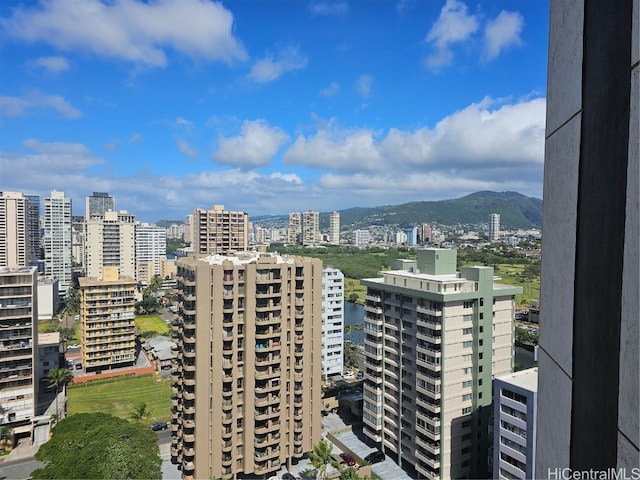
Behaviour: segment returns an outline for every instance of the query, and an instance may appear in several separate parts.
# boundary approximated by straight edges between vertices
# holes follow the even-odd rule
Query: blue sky
[[[127,210],[143,221],[183,218],[195,208],[218,204],[255,215],[311,210],[323,211],[455,198],[480,190],[513,191],[542,198],[548,20],[548,3],[543,0],[504,1],[432,0],[368,0],[327,2],[298,0],[212,2],[208,0],[55,0],[31,1],[3,0],[0,4],[0,190],[46,195],[60,189],[73,199],[74,214],[83,215],[85,197],[95,191],[106,191],[116,198],[116,208]]]

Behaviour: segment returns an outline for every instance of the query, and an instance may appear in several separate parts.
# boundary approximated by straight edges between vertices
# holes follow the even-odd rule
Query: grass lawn
[[[142,335],[147,336],[155,336],[150,334],[155,332],[155,335],[162,335],[166,336],[170,334],[170,328],[160,316],[156,315],[139,315],[141,316],[136,316],[135,321],[136,330]]]
[[[540,296],[540,278],[538,277],[530,281],[527,280],[523,277],[524,265],[518,264],[499,264],[494,269],[494,275],[501,277],[500,283],[524,287],[523,288],[523,294],[516,296],[516,305],[526,305],[535,300],[539,300]]]
[[[67,388],[68,398],[68,411],[69,415],[77,413],[88,413],[101,412],[127,419],[134,409],[142,403],[146,404],[148,415],[144,422],[150,424],[156,421],[169,421],[171,410],[171,382],[167,380],[159,380],[153,375],[134,376],[129,376],[93,381],[81,384],[71,385]]]
[[[366,294],[367,288],[361,284],[359,279],[345,278],[344,281],[344,297],[345,301],[349,300],[350,295],[354,293],[358,295],[358,299],[356,303],[364,303],[364,299]]]

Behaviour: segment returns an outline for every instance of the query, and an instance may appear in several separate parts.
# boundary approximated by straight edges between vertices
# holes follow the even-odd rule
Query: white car
[[[355,375],[353,371],[348,371],[344,373],[343,376],[344,379],[351,379],[355,378]]]

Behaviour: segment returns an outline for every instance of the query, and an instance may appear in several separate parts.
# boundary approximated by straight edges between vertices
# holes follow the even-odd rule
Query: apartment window
[[[472,409],[471,407],[466,407],[462,409],[462,415],[466,415],[471,413]]]
[[[471,369],[470,367],[466,367],[463,369],[463,373],[466,375],[471,374]]]
[[[463,342],[463,348],[471,348],[472,346],[472,341],[467,341]]]
[[[480,306],[484,306],[484,298],[480,298],[479,303]]]
[[[470,401],[471,399],[471,394],[464,394],[462,397],[462,401]]]
[[[463,388],[467,388],[471,387],[472,383],[469,379],[468,381],[464,381],[462,385]]]
[[[471,328],[464,328],[463,330],[463,334],[466,335],[472,334],[473,329]]]

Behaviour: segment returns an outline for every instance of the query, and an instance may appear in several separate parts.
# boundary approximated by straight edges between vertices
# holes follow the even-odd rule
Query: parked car
[[[297,480],[297,477],[287,472],[286,472],[282,475],[281,480]]]
[[[351,379],[355,378],[355,375],[353,371],[348,371],[344,373],[343,376],[344,379]]]
[[[78,363],[76,364],[75,365],[75,369],[78,370],[82,370],[83,366],[82,368],[82,364]]]
[[[384,453],[379,451],[375,451],[367,455],[364,459],[366,461],[370,463],[370,464],[374,464],[385,460],[385,458],[386,458]]]
[[[363,379],[363,373],[362,371],[358,371],[357,376],[356,374],[356,379],[361,380],[359,379]]]
[[[153,423],[150,428],[154,431],[158,431],[167,429],[167,423],[165,422],[155,422],[157,423]]]
[[[340,456],[343,460],[349,467],[357,465],[356,464],[355,459],[349,454],[347,453],[341,453]]]

